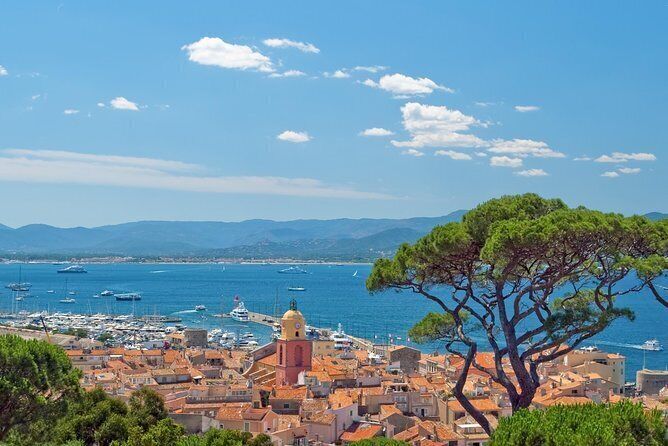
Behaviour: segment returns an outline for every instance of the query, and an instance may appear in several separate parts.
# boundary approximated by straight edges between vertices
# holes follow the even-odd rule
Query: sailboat
[[[76,301],[74,298],[70,297],[68,297],[67,286],[67,278],[65,281],[65,288],[64,293],[65,297],[59,300],[60,303],[65,303],[69,304],[71,303],[75,303]]]
[[[358,270],[357,270],[353,273],[353,277],[357,277],[358,273]]]
[[[19,267],[19,271],[18,282],[6,284],[6,288],[13,290],[11,291],[20,292],[25,292],[29,291],[32,285],[31,283],[25,282],[21,282],[21,276],[22,268],[20,264]]]

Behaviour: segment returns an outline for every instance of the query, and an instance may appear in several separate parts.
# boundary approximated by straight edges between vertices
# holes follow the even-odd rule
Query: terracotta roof
[[[371,424],[363,423],[358,423],[354,423],[348,428],[340,435],[340,440],[350,442],[358,441],[375,437],[382,433],[383,427],[382,425]]]
[[[306,387],[291,387],[285,386],[283,387],[274,387],[271,396],[270,394],[270,399],[291,400],[303,400],[307,398],[308,390]]]
[[[224,405],[218,409],[216,417],[217,420],[243,420],[243,414],[245,410],[251,407],[251,403],[224,403]]]
[[[263,364],[268,365],[275,366],[277,362],[277,355],[278,354],[274,353],[258,360],[257,362]]]
[[[329,395],[328,398],[330,404],[333,409],[350,406],[356,402],[356,394],[352,392],[348,389],[337,389],[337,391]]]
[[[397,408],[395,404],[381,404],[380,407],[380,418],[383,419],[391,415],[396,414],[403,414],[403,412],[398,408]]]
[[[477,409],[484,412],[499,411],[500,407],[489,398],[472,398],[468,401]],[[465,412],[465,410],[461,404],[456,400],[450,400],[447,404],[449,409],[456,412]]]

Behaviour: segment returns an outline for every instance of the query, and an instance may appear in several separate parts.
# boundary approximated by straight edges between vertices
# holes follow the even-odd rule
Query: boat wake
[[[610,346],[614,346],[623,348],[627,348],[641,350],[645,350],[642,345],[636,344],[619,343],[615,342],[607,341],[597,341],[596,344],[606,345]]]
[[[183,310],[172,313],[173,314],[181,314],[196,313],[197,311],[198,310],[190,309],[188,310]]]

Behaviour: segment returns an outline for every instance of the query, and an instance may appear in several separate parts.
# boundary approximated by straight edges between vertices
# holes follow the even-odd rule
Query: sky
[[[0,4],[0,183],[1,223],[14,227],[37,222],[62,226],[93,226],[140,220],[215,220],[389,217],[440,216],[501,195],[531,192],[564,199],[568,204],[624,213],[668,212],[666,168],[668,164],[668,5],[665,0],[637,2],[608,1],[498,2],[487,1],[187,2],[149,1],[65,2],[5,1]]]

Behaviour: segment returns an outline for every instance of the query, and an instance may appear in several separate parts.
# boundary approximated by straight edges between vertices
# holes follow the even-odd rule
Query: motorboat
[[[352,341],[345,333],[342,328],[342,324],[339,322],[337,330],[332,333],[330,337],[331,340],[334,341],[334,348],[342,350],[347,349],[352,345]]]
[[[114,292],[110,290],[105,290],[98,294],[101,296],[107,297],[115,295],[114,294]]]
[[[290,266],[290,267],[283,269],[279,270],[278,273],[283,274],[308,274],[308,272],[302,268],[298,266]]]
[[[231,318],[239,322],[249,322],[250,320],[248,311],[245,307],[244,303],[242,301],[238,301],[237,305],[230,313]]]
[[[194,309],[197,311],[204,311],[206,310],[206,306],[202,305],[196,305]]]
[[[660,351],[664,349],[657,339],[652,339],[644,342],[640,347],[640,349],[648,351]]]
[[[288,287],[288,291],[301,292],[306,291],[306,288],[304,287]]]
[[[57,273],[88,273],[82,265],[72,265],[65,268],[57,270]]]
[[[138,293],[134,292],[132,293],[127,293],[115,294],[115,297],[117,301],[137,301],[141,300],[141,295]]]
[[[71,303],[75,303],[76,301],[75,299],[70,297],[67,297],[59,300],[60,303],[66,303],[70,304]]]

